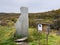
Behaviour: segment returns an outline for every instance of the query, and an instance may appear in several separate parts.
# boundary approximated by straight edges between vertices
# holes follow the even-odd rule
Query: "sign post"
[[[48,24],[47,31],[47,35],[46,39],[47,41],[47,45],[48,45],[48,38],[50,30],[50,24]]]

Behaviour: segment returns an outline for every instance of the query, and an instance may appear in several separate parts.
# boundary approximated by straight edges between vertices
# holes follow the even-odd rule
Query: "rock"
[[[17,42],[22,42],[26,40],[27,38],[28,37],[23,37],[23,38],[15,40]]]

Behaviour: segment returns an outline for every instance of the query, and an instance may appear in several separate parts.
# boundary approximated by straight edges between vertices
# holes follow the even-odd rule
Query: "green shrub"
[[[45,44],[46,39],[46,35],[43,33],[38,32],[36,29],[32,28],[29,30],[29,34],[28,41],[30,45],[40,45]],[[32,31],[32,32],[31,33],[31,31]]]
[[[15,45],[14,38],[15,28],[13,27],[1,26],[0,27],[0,45]]]

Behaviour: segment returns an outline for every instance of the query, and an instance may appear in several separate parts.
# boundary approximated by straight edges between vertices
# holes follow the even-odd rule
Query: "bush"
[[[15,28],[13,27],[1,26],[0,27],[0,45],[15,45],[14,38]]]
[[[30,29],[29,31],[29,34],[28,41],[30,45],[36,45],[34,44],[38,45],[39,44],[40,45],[45,44],[46,39],[45,41],[46,37],[47,36],[43,33],[38,32],[37,30],[33,28],[34,29]],[[31,33],[31,31],[32,31],[32,32]]]

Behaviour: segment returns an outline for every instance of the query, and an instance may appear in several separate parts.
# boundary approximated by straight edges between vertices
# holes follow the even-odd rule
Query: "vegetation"
[[[14,38],[15,31],[15,28],[13,27],[4,26],[0,26],[0,45],[16,45],[16,44],[14,41],[15,36]],[[47,37],[46,33],[40,32],[38,32],[36,28],[29,28],[29,34],[27,42],[29,45],[46,45],[47,43]],[[48,45],[60,45],[60,36],[57,36],[56,33],[50,33],[48,37]]]
[[[29,13],[29,27],[36,27],[36,22],[39,22],[34,20],[37,19],[44,19],[42,21],[43,23],[46,22],[50,23],[52,26],[50,27],[55,29],[54,24],[55,24],[54,20],[59,20],[60,22],[60,9],[56,10],[54,10],[46,12],[40,13]],[[8,25],[10,20],[11,21],[10,24],[11,22],[14,26],[14,24],[17,20],[20,15],[19,13],[0,13],[0,25]],[[60,23],[59,26],[58,25],[58,21],[57,24],[58,27],[60,28]],[[40,20],[40,22],[41,22],[41,21]],[[57,27],[56,26],[56,28],[57,28]]]
[[[15,45],[14,39],[14,35],[15,31],[14,27],[2,26],[0,26],[0,45]]]
[[[30,28],[29,31],[29,36],[28,41],[29,45],[46,45],[46,34],[41,32],[38,32],[37,29],[33,28]]]
[[[30,26],[29,30],[29,34],[27,42],[30,44],[28,45],[47,45],[47,37],[46,33],[42,32],[38,32],[36,28],[36,22],[37,22],[39,21],[35,21],[35,19],[44,19],[41,21],[40,22],[47,22],[51,24],[50,27],[51,25],[51,29],[59,30],[60,28],[60,9],[56,10],[55,10],[42,13],[29,13],[29,28]],[[18,36],[14,37],[15,31],[15,30],[14,26],[13,26],[15,22],[16,22],[18,17],[19,17],[20,14],[18,13],[0,13],[0,45],[16,45],[14,41],[14,39],[22,37],[17,35]],[[48,45],[60,45],[60,37],[59,39],[60,36],[57,36],[56,33],[50,33],[48,37]],[[35,28],[32,28],[33,27]]]
[[[28,41],[29,45],[48,45],[46,44],[51,45],[60,45],[60,36],[57,36],[56,33],[51,32],[48,36],[48,44],[47,41],[47,34],[43,32],[39,33],[41,32],[36,32],[38,31],[34,28],[30,28],[29,31],[29,36]]]

